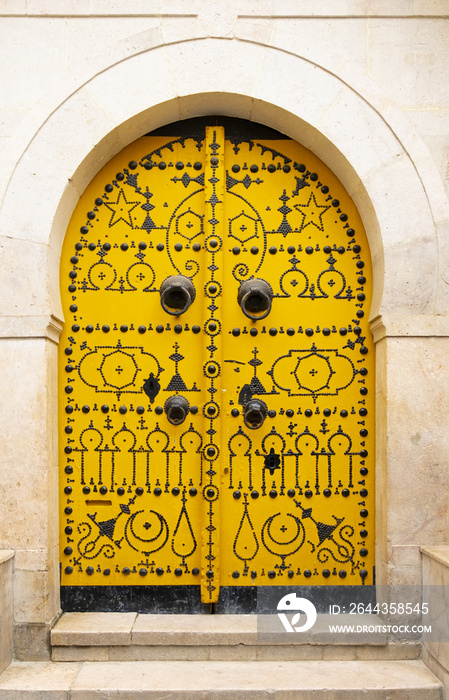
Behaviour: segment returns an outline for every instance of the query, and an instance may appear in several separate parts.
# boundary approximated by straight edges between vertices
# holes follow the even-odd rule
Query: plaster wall
[[[448,14],[445,0],[402,0],[401,4],[379,0],[327,0],[298,2],[291,0],[229,0],[218,5],[204,0],[112,0],[0,0],[0,63],[1,67],[0,158],[0,360],[1,424],[4,437],[0,486],[0,549],[16,549],[14,584],[17,655],[43,659],[50,625],[58,614],[57,517],[56,358],[61,316],[58,272],[60,251],[67,223],[80,194],[99,169],[126,144],[160,125],[188,117],[217,113],[249,119],[277,128],[314,151],[337,174],[357,204],[369,238],[374,265],[375,293],[371,315],[377,350],[377,571],[382,583],[420,583],[420,545],[446,544],[449,506],[447,448],[449,421],[447,412],[449,311],[448,260],[449,50]]]

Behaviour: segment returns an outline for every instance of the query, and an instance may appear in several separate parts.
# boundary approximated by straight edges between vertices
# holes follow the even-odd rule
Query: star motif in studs
[[[322,217],[327,210],[330,209],[330,206],[324,205],[319,205],[316,200],[314,193],[311,193],[308,201],[306,205],[297,204],[293,206],[299,212],[302,217],[302,222],[300,228],[301,230],[310,224],[314,226],[321,231],[324,231],[322,220]]]
[[[120,189],[116,202],[110,203],[105,203],[105,205],[112,213],[109,223],[110,228],[121,220],[123,221],[132,228],[133,228],[131,213],[141,202],[128,202],[123,189]]]

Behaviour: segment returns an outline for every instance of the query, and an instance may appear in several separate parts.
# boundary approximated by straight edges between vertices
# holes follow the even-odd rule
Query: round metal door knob
[[[195,299],[196,293],[193,283],[190,279],[182,275],[174,275],[165,279],[160,288],[160,297],[162,308],[171,315],[178,316],[187,311]]]
[[[250,399],[244,407],[244,411],[243,413],[245,425],[250,429],[256,429],[261,427],[267,415],[268,411],[266,404],[262,401],[257,399]]]
[[[167,416],[169,422],[174,425],[178,425],[182,423],[185,419],[189,411],[189,403],[184,397],[180,396],[172,396],[165,402],[164,409]]]
[[[266,281],[257,278],[253,278],[242,283],[239,288],[238,295],[238,301],[244,314],[249,318],[253,320],[259,320],[264,318],[271,312],[271,304],[273,296],[273,292],[270,285]]]

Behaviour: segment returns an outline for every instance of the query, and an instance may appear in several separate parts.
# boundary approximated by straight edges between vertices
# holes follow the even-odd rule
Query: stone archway
[[[10,145],[12,174],[6,186],[0,220],[5,276],[3,284],[4,338],[11,338],[11,368],[38,363],[32,382],[27,374],[23,392],[39,406],[39,417],[24,440],[8,417],[4,424],[10,427],[11,443],[8,459],[12,475],[22,475],[28,449],[35,455],[28,482],[31,490],[44,479],[44,486],[32,500],[37,506],[28,519],[28,530],[38,533],[32,543],[18,534],[11,546],[42,551],[44,564],[29,564],[22,576],[24,592],[33,591],[37,577],[42,583],[42,605],[37,613],[23,608],[18,622],[26,627],[32,622],[45,628],[58,610],[58,572],[55,564],[56,526],[52,504],[56,489],[56,443],[51,434],[56,424],[52,384],[56,363],[56,347],[61,315],[58,287],[58,259],[67,222],[82,191],[104,162],[137,136],[179,118],[215,112],[252,119],[281,130],[311,149],[332,168],[353,198],[364,220],[374,264],[375,290],[371,316],[395,316],[388,324],[396,335],[408,334],[416,316],[439,312],[447,294],[437,276],[437,229],[445,220],[432,195],[441,185],[425,148],[389,105],[384,106],[376,88],[369,83],[353,90],[349,72],[336,75],[289,52],[255,43],[191,37],[192,41],[154,45],[133,55],[129,47],[109,65],[91,72],[84,83],[55,101],[54,109],[35,114],[37,126],[21,133]],[[380,493],[385,492],[386,423],[380,425],[378,455]],[[380,558],[387,562],[387,533],[383,519],[378,537]],[[152,90],[142,90],[141,75],[159,76]],[[386,355],[378,352],[379,376],[383,376]],[[278,79],[278,75],[289,75],[288,91]],[[127,85],[126,97],[116,85]],[[402,273],[398,273],[397,259],[400,253]],[[27,192],[27,207],[23,206],[24,187]],[[380,393],[381,409],[386,394]],[[39,451],[32,449],[38,441]]]

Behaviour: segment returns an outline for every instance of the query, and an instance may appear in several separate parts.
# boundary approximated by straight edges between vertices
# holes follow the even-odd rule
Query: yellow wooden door
[[[374,582],[374,348],[368,325],[372,280],[369,250],[363,226],[354,204],[334,174],[307,149],[288,139],[227,138],[222,126],[211,126],[200,136],[145,136],[126,148],[99,172],[80,199],[68,228],[61,259],[61,285],[65,322],[60,348],[61,584],[72,592],[78,587],[151,587],[152,592],[186,585],[200,591],[203,604],[219,601],[220,588],[283,585],[356,585]]]

